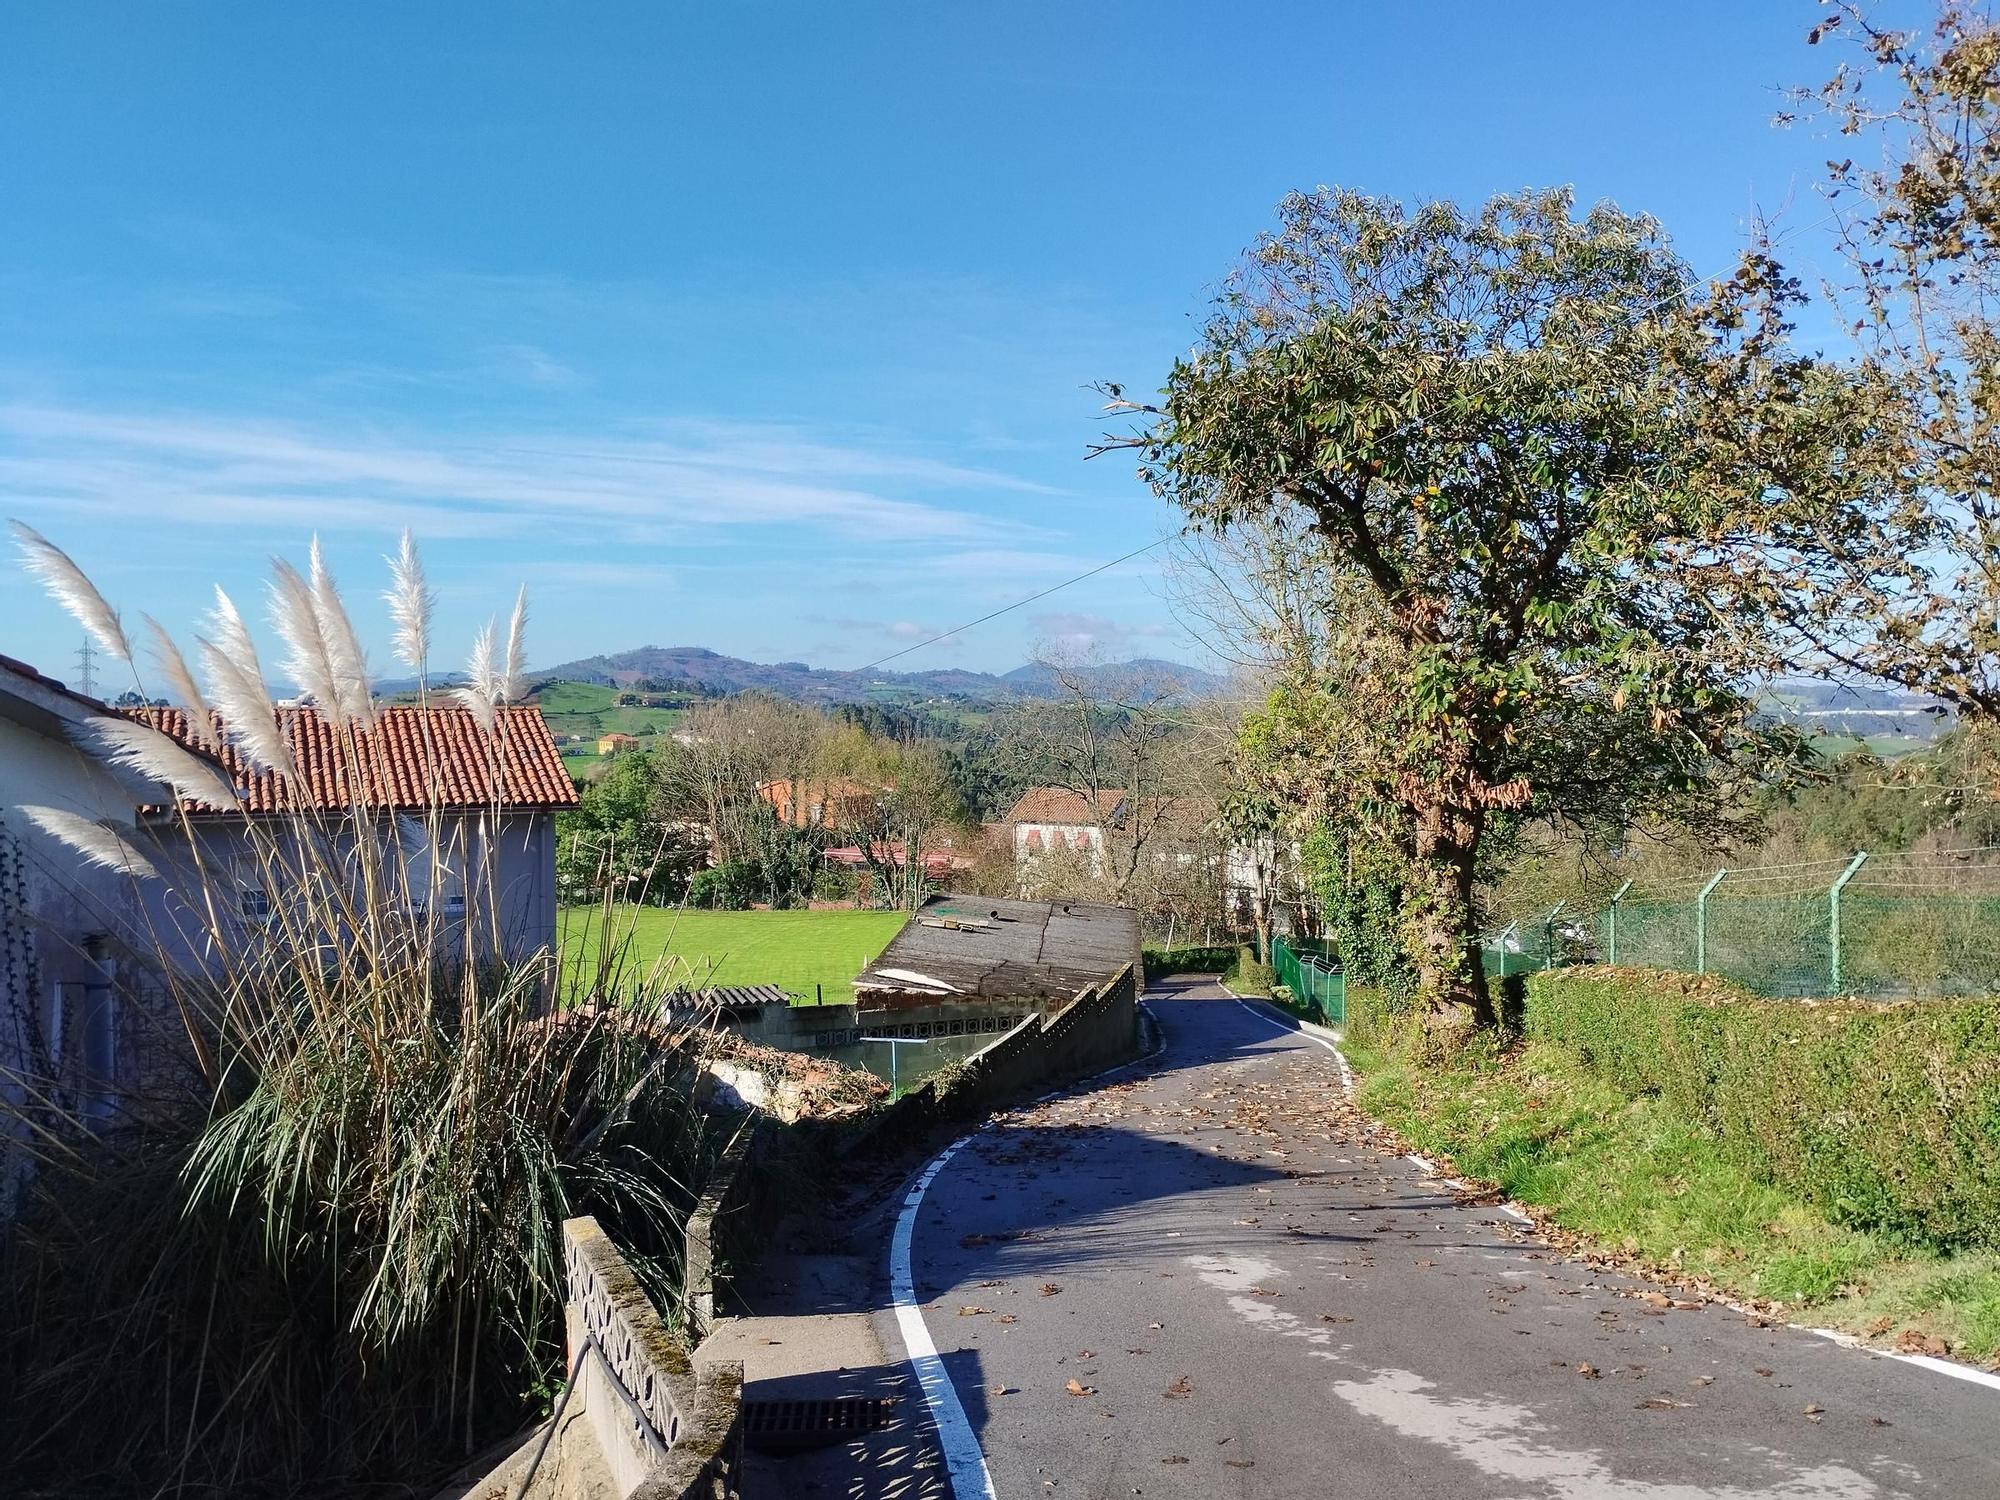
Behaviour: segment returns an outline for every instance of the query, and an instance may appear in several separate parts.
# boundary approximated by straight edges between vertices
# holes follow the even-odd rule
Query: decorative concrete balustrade
[[[565,1220],[566,1324],[571,1383],[548,1424],[483,1480],[462,1493],[466,1500],[737,1500],[741,1473],[743,1369],[738,1362],[713,1362],[697,1370],[668,1331],[628,1264],[594,1218]]]

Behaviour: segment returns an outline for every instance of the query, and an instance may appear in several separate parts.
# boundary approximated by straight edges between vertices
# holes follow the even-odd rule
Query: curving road
[[[2000,1497],[2000,1391],[1713,1308],[1655,1307],[1659,1292],[1559,1258],[1503,1210],[1473,1202],[1391,1150],[1345,1102],[1337,1055],[1269,1010],[1233,1002],[1204,980],[1181,980],[1154,992],[1166,1049],[1153,1063],[1003,1118],[961,1143],[898,1221],[914,1295],[884,1320],[885,1347],[940,1350],[931,1408],[959,1500],[983,1493],[982,1467],[998,1497],[1537,1497],[1639,1500],[1881,1500],[1897,1496]]]

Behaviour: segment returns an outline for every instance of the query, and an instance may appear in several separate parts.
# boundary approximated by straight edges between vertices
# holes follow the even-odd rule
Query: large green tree
[[[1603,204],[1578,217],[1565,190],[1499,197],[1474,214],[1326,189],[1292,198],[1220,293],[1196,350],[1175,364],[1158,405],[1136,405],[1111,388],[1115,407],[1144,414],[1140,429],[1106,444],[1140,450],[1142,476],[1204,529],[1267,524],[1274,510],[1298,518],[1327,598],[1353,600],[1350,647],[1321,689],[1332,707],[1359,701],[1367,712],[1344,715],[1340,762],[1364,782],[1386,845],[1408,850],[1406,934],[1423,993],[1442,1014],[1492,1022],[1477,936],[1475,893],[1492,841],[1528,819],[1613,822],[1664,816],[1699,822],[1727,803],[1718,785],[1748,764],[1796,754],[1793,738],[1757,725],[1726,648],[1741,627],[1688,584],[1676,561],[1785,491],[1774,459],[1838,440],[1810,400],[1814,367],[1777,361],[1755,326],[1742,335],[1703,316],[1698,291],[1656,223]]]

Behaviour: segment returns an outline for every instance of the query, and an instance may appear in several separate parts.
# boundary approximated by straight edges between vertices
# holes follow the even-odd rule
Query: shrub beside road
[[[1665,1274],[1703,1281],[1730,1295],[1763,1299],[1896,1347],[1990,1362],[2000,1355],[2000,1170],[1989,1145],[2000,1128],[2000,1020],[1992,1003],[1877,1006],[1760,1001],[1717,983],[1677,975],[1581,969],[1529,979],[1522,1039],[1473,1046],[1445,1060],[1428,1054],[1379,994],[1352,995],[1348,1050],[1361,1078],[1360,1104],[1415,1146],[1551,1215],[1559,1226]]]

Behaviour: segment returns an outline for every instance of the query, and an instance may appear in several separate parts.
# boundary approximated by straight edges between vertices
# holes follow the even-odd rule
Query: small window
[[[236,859],[234,866],[238,913],[243,920],[254,923],[264,923],[270,921],[271,909],[269,894],[263,882],[262,872],[256,860],[246,857]]]

